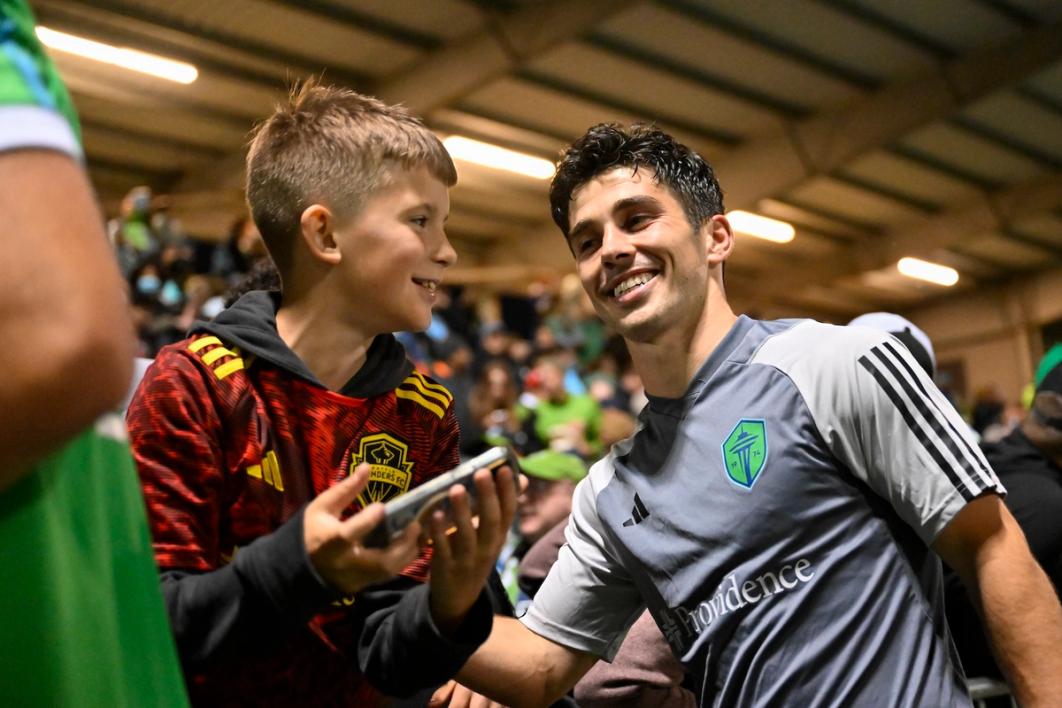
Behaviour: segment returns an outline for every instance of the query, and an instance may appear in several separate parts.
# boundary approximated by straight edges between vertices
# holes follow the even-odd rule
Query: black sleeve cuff
[[[304,545],[303,526],[304,507],[273,532],[256,540],[236,553],[233,564],[237,573],[256,593],[264,596],[279,613],[296,620],[308,619],[330,603],[340,598],[342,594],[325,583],[313,568]]]
[[[363,673],[381,692],[392,696],[405,697],[425,688],[437,686],[452,678],[489,635],[493,624],[493,614],[486,590],[480,594],[456,632],[449,636],[442,634],[432,619],[430,609],[430,587],[425,584],[405,590],[399,601],[375,613],[366,623],[359,648],[359,662]]]

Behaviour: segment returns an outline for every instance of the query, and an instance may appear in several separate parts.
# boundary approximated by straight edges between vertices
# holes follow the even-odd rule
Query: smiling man
[[[958,570],[983,612],[1022,705],[1062,705],[1062,662],[1056,649],[1062,638],[1062,610],[1000,496],[1005,492],[959,419],[906,349],[888,334],[867,329],[834,327],[809,320],[759,321],[734,314],[727,301],[722,271],[735,243],[713,170],[700,156],[653,128],[598,125],[571,146],[562,158],[550,192],[553,217],[567,239],[583,284],[601,318],[624,337],[650,399],[635,435],[597,463],[576,491],[566,544],[523,622],[497,622],[490,640],[464,668],[463,681],[512,705],[541,705],[566,691],[598,658],[612,659],[630,625],[647,605],[706,706],[827,705],[953,706],[971,703],[943,619],[940,556]]]

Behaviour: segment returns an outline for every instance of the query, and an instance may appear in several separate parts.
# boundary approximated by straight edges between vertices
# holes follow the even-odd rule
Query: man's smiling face
[[[600,174],[573,192],[568,243],[575,257],[578,274],[600,317],[626,339],[637,342],[653,343],[666,331],[695,325],[705,312],[708,275],[705,228],[694,230],[679,201],[667,187],[657,183],[651,170],[619,167]]]

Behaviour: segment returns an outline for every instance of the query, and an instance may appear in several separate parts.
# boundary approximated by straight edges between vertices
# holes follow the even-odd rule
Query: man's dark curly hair
[[[709,218],[724,211],[722,191],[711,167],[701,156],[650,124],[635,123],[627,128],[615,123],[602,123],[592,127],[562,153],[550,190],[551,215],[566,237],[569,230],[569,211],[573,192],[599,174],[616,167],[647,168],[652,170],[655,182],[669,188],[681,204],[689,223],[697,229]]]

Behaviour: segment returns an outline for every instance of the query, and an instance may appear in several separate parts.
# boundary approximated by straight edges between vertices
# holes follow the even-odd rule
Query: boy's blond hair
[[[252,216],[283,279],[290,272],[302,211],[316,202],[327,206],[343,221],[358,213],[370,193],[388,184],[392,167],[411,169],[423,166],[450,188],[457,182],[456,170],[450,156],[435,135],[401,106],[389,106],[376,99],[342,87],[324,86],[311,79],[293,87],[286,105],[278,105],[272,115],[254,129],[247,158],[246,193]]]

